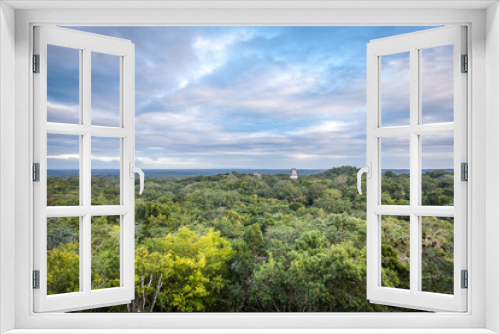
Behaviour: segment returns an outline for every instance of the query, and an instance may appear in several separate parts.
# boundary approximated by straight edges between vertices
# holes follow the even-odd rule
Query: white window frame
[[[362,2],[353,1],[317,2],[300,1],[287,4],[283,2],[224,4],[217,2],[181,4],[165,1],[162,9],[146,9],[160,4],[129,2],[145,10],[126,9],[103,10],[102,7],[121,6],[111,2],[82,1],[75,4],[48,1],[26,2],[9,1],[0,5],[0,26],[9,28],[0,31],[0,66],[2,70],[0,116],[4,122],[0,126],[0,181],[14,185],[9,179],[15,169],[15,216],[5,211],[9,204],[8,194],[3,185],[0,194],[1,234],[0,262],[2,273],[0,280],[2,299],[0,304],[1,330],[17,329],[12,333],[38,333],[37,329],[64,329],[59,332],[70,333],[80,329],[88,329],[88,333],[105,333],[107,329],[127,329],[127,333],[144,332],[148,329],[167,329],[163,332],[176,332],[176,328],[187,328],[219,332],[244,332],[243,328],[254,328],[254,332],[333,332],[351,327],[350,333],[360,332],[413,333],[412,328],[419,328],[422,333],[462,332],[467,333],[488,333],[500,331],[500,266],[499,255],[500,231],[498,222],[500,218],[500,175],[498,168],[500,161],[499,111],[500,71],[500,15],[497,1],[436,1],[431,2],[397,1],[398,9],[389,9],[396,4],[382,1]],[[32,211],[32,184],[30,180],[32,149],[32,77],[29,71],[31,62],[32,28],[35,24],[80,25],[423,25],[464,24],[469,27],[469,50],[471,74],[468,79],[469,131],[470,176],[468,198],[469,241],[468,245],[470,281],[468,292],[468,313],[394,314],[341,313],[337,314],[152,314],[33,314],[33,294],[31,289]],[[4,128],[9,125],[15,128],[15,148],[10,148],[11,142],[6,143],[4,135],[13,134]],[[9,6],[29,8],[14,12]],[[15,62],[15,74],[8,70]],[[14,217],[15,226],[5,218]],[[15,101],[6,95],[15,92]],[[72,6],[85,9],[58,8]],[[234,6],[228,9],[220,9],[225,6]],[[15,89],[10,85],[15,79]],[[8,163],[15,158],[15,165]],[[12,57],[15,45],[15,61]],[[15,13],[15,24],[11,18]],[[15,118],[11,115],[15,107]]]
[[[34,312],[70,311],[128,303],[135,298],[134,250],[135,244],[135,198],[134,187],[135,175],[133,171],[135,150],[135,75],[134,44],[127,40],[94,34],[58,27],[36,26],[34,30],[34,54],[39,55],[39,73],[33,74],[34,94],[34,162],[39,164],[39,181],[33,184],[34,216],[33,222],[34,240],[34,270],[39,270],[39,289],[34,289]],[[47,45],[54,45],[78,50],[80,66],[80,119],[78,124],[68,124],[47,122]],[[79,230],[79,291],[70,293],[47,295],[47,217],[75,217],[80,219]],[[47,134],[57,134],[72,135],[79,140],[79,156],[80,206],[47,206]],[[120,216],[120,285],[112,288],[92,290],[92,275],[91,222],[93,216],[114,216]],[[111,55],[119,58],[120,98],[118,127],[96,126],[91,125],[91,61],[93,52]],[[95,136],[113,138],[120,141],[120,205],[91,205],[91,141]]]
[[[461,73],[461,55],[467,54],[466,28],[462,26],[448,26],[374,40],[367,45],[367,162],[372,174],[367,180],[367,297],[372,303],[416,308],[428,311],[443,310],[463,312],[467,309],[467,290],[461,287],[461,270],[467,270],[467,182],[461,180],[461,163],[467,163],[467,73]],[[454,230],[453,234],[454,246],[453,256],[454,266],[454,294],[433,293],[422,291],[422,273],[421,220],[423,216],[446,217],[454,217]],[[421,50],[445,45],[453,45],[453,86],[454,122],[427,124],[422,122],[421,59]],[[430,134],[453,134],[454,200],[454,206],[422,206],[422,187],[421,183],[422,167],[422,152],[421,137]],[[381,284],[382,271],[381,260],[381,223],[383,215],[404,216],[409,217],[410,235],[410,289],[401,289],[385,287]],[[383,110],[381,100],[382,57],[409,52],[409,125],[385,126],[382,122]],[[405,137],[409,139],[410,197],[410,205],[384,205],[381,200],[382,177],[382,142],[389,137]]]

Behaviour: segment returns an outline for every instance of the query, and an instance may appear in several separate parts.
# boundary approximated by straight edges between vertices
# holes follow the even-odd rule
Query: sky
[[[370,40],[422,30],[430,27],[237,27],[70,27],[79,30],[131,40],[135,44],[136,60],[136,166],[148,169],[248,168],[255,169],[325,169],[345,165],[361,167],[366,165],[366,46]],[[79,51],[50,45],[48,51],[48,122],[78,123],[79,98]],[[450,59],[453,50],[451,45],[422,51],[422,117],[424,123],[453,121],[453,82]],[[119,59],[115,56],[92,53],[92,125],[119,126]],[[407,125],[409,113],[409,70],[407,53],[382,57],[382,126]],[[61,135],[48,135],[48,169],[78,168],[79,145],[77,136]],[[423,168],[452,168],[453,137],[434,135],[423,139]],[[95,136],[92,140],[92,168],[116,168],[119,164],[119,141]],[[382,168],[409,168],[408,137],[382,142]]]

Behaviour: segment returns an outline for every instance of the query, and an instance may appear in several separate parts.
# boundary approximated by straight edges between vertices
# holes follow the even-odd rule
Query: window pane
[[[381,244],[382,286],[405,289],[409,289],[410,285],[410,223],[409,216],[381,216]]]
[[[60,218],[47,218],[47,294],[49,295],[76,292],[80,291],[79,284],[80,270],[79,246],[80,217],[62,217]]]
[[[80,50],[57,46],[47,45],[47,122],[79,124],[80,120],[80,109],[79,105],[80,97]]]
[[[394,126],[409,125],[410,105],[410,56],[409,52],[390,55],[381,56],[381,118],[382,126]]]
[[[96,137],[92,137],[91,141],[92,153],[91,163],[92,165],[92,184],[91,189],[92,193],[91,202],[92,205],[120,205],[120,144],[121,138]]]
[[[47,206],[75,206],[80,205],[79,196],[79,191],[80,137],[75,135],[47,134]]]
[[[421,50],[421,84],[422,118],[422,123],[429,123],[450,122],[454,122],[454,96],[453,45],[444,46]]]
[[[92,52],[91,61],[92,66],[91,75],[91,125],[120,127],[120,57],[118,56],[104,54],[100,53]]]
[[[91,219],[92,249],[92,289],[95,290],[120,286],[120,216],[96,216]]]
[[[422,235],[422,291],[449,294],[453,294],[454,290],[454,222],[453,218],[431,217],[421,217]]]
[[[409,205],[410,193],[410,146],[409,137],[395,137],[381,138],[381,205]]]
[[[445,206],[454,206],[454,134],[449,134],[421,135],[422,155],[422,205]]]

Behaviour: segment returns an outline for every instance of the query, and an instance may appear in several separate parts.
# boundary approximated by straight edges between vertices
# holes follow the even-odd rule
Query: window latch
[[[140,189],[139,194],[142,194],[144,189],[144,172],[139,168],[134,167],[134,163],[132,160],[129,164],[129,175],[131,179],[135,179],[135,173],[137,173],[139,174],[140,182]]]
[[[368,162],[366,167],[360,169],[357,174],[357,187],[359,194],[362,194],[361,185],[361,181],[362,175],[363,173],[367,173],[367,178],[371,178],[372,174],[371,171],[371,162]]]

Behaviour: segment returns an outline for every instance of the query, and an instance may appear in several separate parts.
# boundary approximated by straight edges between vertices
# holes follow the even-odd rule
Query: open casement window
[[[370,41],[367,47],[367,278],[367,298],[373,303],[432,311],[466,311],[467,289],[461,284],[467,269],[467,241],[466,234],[467,212],[467,182],[462,180],[467,161],[466,98],[467,81],[466,54],[466,27],[443,27],[425,31]],[[443,172],[434,197],[427,196],[426,173],[437,171]],[[396,280],[388,277],[385,268],[390,267],[400,274]],[[451,247],[442,247],[444,239],[453,241]],[[401,194],[409,194],[408,198],[397,197]]]
[[[63,28],[39,26],[34,28],[34,54],[33,75],[34,89],[34,230],[34,312],[69,311],[129,303],[134,297],[134,183],[135,179],[134,152],[134,44],[126,40],[75,31]],[[79,190],[76,194],[48,181],[47,172],[53,160],[73,162],[77,171],[72,180]],[[112,162],[120,172],[102,184],[91,177],[102,161]],[[99,187],[114,187],[100,192],[110,195],[98,198],[94,192]],[[115,96],[114,103],[97,98],[98,94]],[[47,193],[58,201],[49,203]],[[64,96],[58,100],[51,99],[53,95]]]

